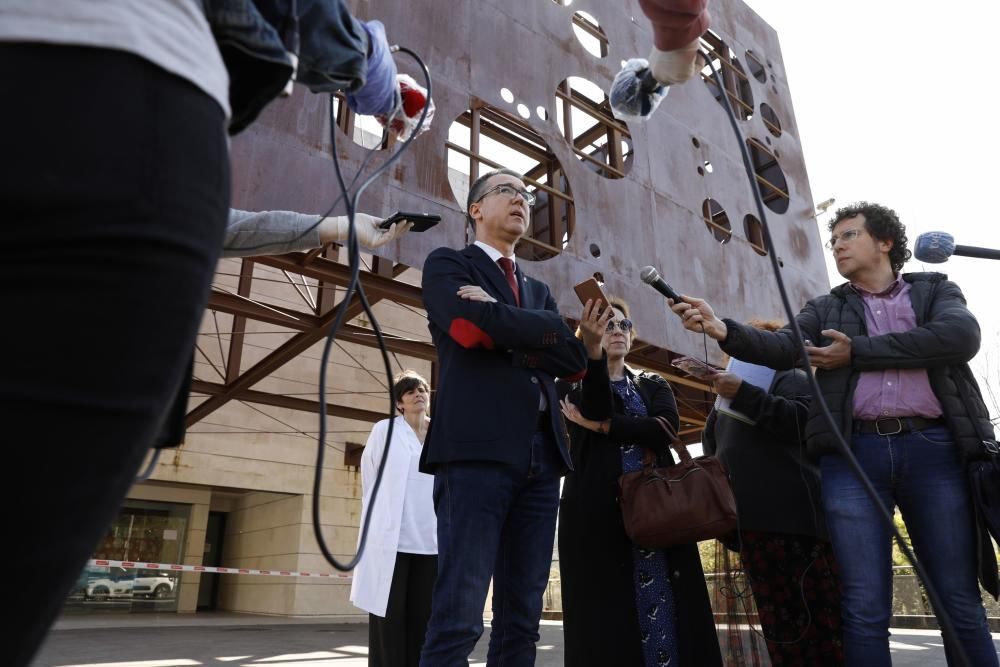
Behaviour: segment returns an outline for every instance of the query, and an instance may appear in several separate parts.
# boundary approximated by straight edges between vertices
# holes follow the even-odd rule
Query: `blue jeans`
[[[434,494],[438,535],[438,574],[433,595],[432,612],[420,662],[423,667],[465,665],[483,631],[483,611],[492,575],[493,581],[493,619],[486,665],[513,667],[533,665],[544,591],[548,581],[554,542],[560,478],[564,465],[550,434],[535,433],[523,465],[514,466],[482,461],[441,464],[435,473]]]
[[[974,667],[998,665],[997,656],[988,628],[978,586],[974,522],[964,463],[948,429],[941,427],[889,436],[858,434],[852,438],[852,450],[882,501],[890,511],[898,504],[918,559],[922,562],[954,626],[956,638],[945,637],[948,665],[959,665],[950,647],[957,637]],[[840,565],[843,594],[842,604],[845,664],[872,667],[889,667],[891,663],[888,641],[892,599],[891,534],[841,455],[827,455],[821,459],[822,497],[835,554]]]

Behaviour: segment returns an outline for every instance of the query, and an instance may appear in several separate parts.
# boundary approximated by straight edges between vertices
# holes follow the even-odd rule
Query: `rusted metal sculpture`
[[[609,292],[629,300],[640,337],[628,361],[660,372],[672,382],[681,410],[682,434],[695,441],[714,396],[702,382],[679,376],[669,363],[677,354],[703,355],[702,340],[684,331],[657,294],[639,282],[639,269],[652,263],[679,292],[703,296],[732,318],[783,317],[766,253],[777,252],[795,306],[828,286],[807,176],[776,32],[739,0],[712,3],[713,27],[702,40],[721,69],[756,169],[755,179],[765,200],[774,248],[765,248],[738,145],[719,100],[722,93],[707,75],[675,87],[648,123],[627,126],[614,118],[598,89],[606,90],[622,60],[649,51],[649,29],[635,2],[527,0],[455,0],[448,2],[380,1],[352,3],[357,16],[383,20],[391,40],[420,52],[434,76],[435,124],[361,200],[361,210],[386,215],[398,209],[439,213],[444,222],[424,234],[410,234],[380,252],[362,279],[371,301],[390,300],[422,314],[419,287],[398,278],[410,267],[419,270],[425,256],[437,246],[462,247],[468,240],[463,208],[468,179],[500,164],[522,169],[538,194],[531,235],[517,250],[526,272],[549,283],[565,317],[578,318],[581,309],[572,285],[596,274]],[[195,380],[189,426],[234,400],[315,412],[317,401],[262,389],[257,385],[322,339],[338,308],[348,308],[350,318],[362,313],[358,303],[337,303],[335,286],[345,286],[349,270],[337,247],[243,261],[239,275],[218,275],[203,333],[218,340],[222,368]],[[323,213],[339,193],[331,164],[327,100],[298,88],[290,98],[274,102],[232,145],[234,206],[248,210],[283,209]],[[252,364],[243,361],[247,319],[264,322],[290,335]],[[340,105],[336,147],[347,175],[358,171],[368,151],[351,140],[358,122]],[[428,340],[389,336],[390,351],[432,361],[435,353]],[[370,422],[384,415],[342,403],[329,403],[327,413]],[[339,341],[374,345],[370,330],[356,323],[341,329]],[[273,299],[281,271],[302,299]],[[210,326],[212,311],[233,315],[225,332]],[[400,67],[420,80],[419,73],[400,57]],[[375,155],[368,172],[385,158]]]

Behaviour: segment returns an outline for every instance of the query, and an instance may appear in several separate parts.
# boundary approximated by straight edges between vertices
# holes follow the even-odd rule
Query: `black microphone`
[[[674,291],[660,276],[657,270],[652,266],[645,266],[640,273],[640,279],[645,283],[652,287],[665,297],[673,300],[676,304],[682,301],[681,296]]]
[[[943,263],[952,255],[991,259],[1000,259],[1000,250],[971,246],[955,245],[953,235],[943,232],[928,232],[918,236],[915,244],[914,257],[920,261],[930,263]]]

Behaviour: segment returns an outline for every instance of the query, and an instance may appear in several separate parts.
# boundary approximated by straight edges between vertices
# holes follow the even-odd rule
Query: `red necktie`
[[[514,263],[510,258],[502,257],[497,260],[504,273],[508,284],[513,292],[514,300],[516,305],[520,306],[520,299],[519,288],[514,268]]]

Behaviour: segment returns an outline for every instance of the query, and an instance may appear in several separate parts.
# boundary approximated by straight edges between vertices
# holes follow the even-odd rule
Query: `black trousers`
[[[4,313],[0,331],[0,425],[7,475],[2,494],[6,539],[2,571],[8,573],[7,592],[16,609],[5,632],[4,665],[28,665],[99,539],[115,517],[187,369],[221,244],[229,201],[229,170],[223,111],[201,90],[140,58],[119,51],[23,43],[0,43],[0,80],[7,94],[0,108],[0,301]]]
[[[385,618],[369,614],[369,665],[373,667],[417,667],[431,611],[431,600],[437,573],[437,556],[397,552]]]

